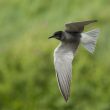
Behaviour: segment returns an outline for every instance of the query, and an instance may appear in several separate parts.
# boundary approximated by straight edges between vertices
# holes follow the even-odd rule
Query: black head
[[[51,38],[55,38],[59,40],[62,40],[63,35],[62,37],[63,32],[62,31],[59,31],[55,32],[50,38],[49,36],[49,40]]]

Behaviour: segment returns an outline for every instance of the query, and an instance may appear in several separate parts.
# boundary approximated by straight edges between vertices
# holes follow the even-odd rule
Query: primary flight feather
[[[83,33],[84,27],[85,26],[91,23],[93,23],[97,21],[98,20],[88,20],[90,21],[76,22],[65,24],[66,29],[63,31],[59,31],[55,32],[51,37],[48,38],[55,38],[61,41],[57,48],[54,51],[54,64],[57,78],[59,87],[62,94],[65,100],[66,101],[67,101],[69,96],[70,96],[70,87],[72,75],[72,62],[74,58],[76,50],[81,42],[87,50],[91,53],[93,53],[95,48],[95,47],[99,32],[99,29],[95,29],[91,31]]]

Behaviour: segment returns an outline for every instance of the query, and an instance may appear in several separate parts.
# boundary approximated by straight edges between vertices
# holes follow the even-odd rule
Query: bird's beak
[[[47,39],[49,39],[55,37],[53,36],[52,36]]]

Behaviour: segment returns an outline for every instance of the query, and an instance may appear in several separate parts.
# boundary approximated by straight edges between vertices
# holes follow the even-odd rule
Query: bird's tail
[[[93,30],[92,30],[88,32],[82,33],[81,36],[81,42],[86,49],[91,53],[93,53],[95,49],[96,43],[100,30],[99,29],[95,29]]]

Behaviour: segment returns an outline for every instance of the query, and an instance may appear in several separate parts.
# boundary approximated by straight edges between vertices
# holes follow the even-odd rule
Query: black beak
[[[52,36],[47,39],[49,39],[55,37],[53,36]]]

